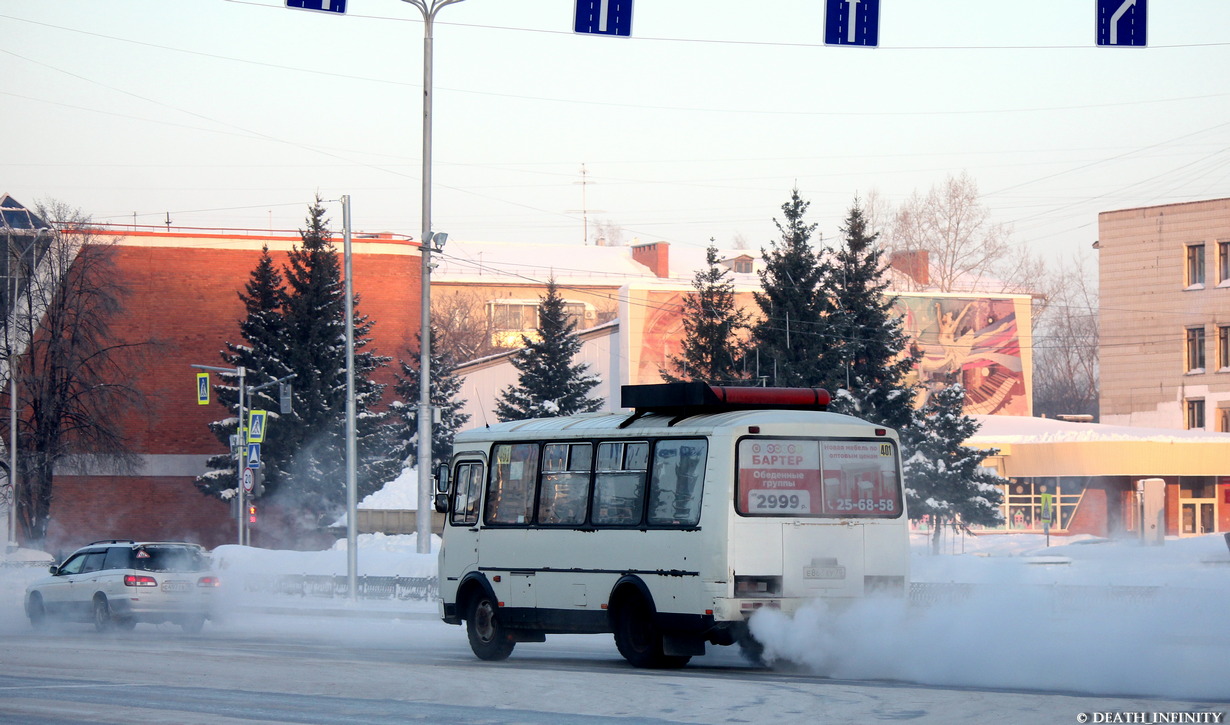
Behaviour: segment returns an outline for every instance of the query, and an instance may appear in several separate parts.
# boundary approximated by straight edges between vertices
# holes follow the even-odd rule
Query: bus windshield
[[[737,477],[736,507],[740,516],[866,517],[895,518],[903,513],[900,479],[894,443],[883,439],[823,439],[750,437],[739,440],[736,459]]]

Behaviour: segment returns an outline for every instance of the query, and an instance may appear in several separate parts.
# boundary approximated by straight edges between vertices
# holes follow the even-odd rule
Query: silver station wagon
[[[220,582],[212,570],[208,553],[200,545],[183,542],[141,542],[122,540],[106,540],[92,543],[75,551],[60,564],[50,566],[50,575],[27,586],[25,601],[26,614],[34,628],[42,628],[51,620],[92,622],[99,632],[115,629],[132,629],[138,622],[179,624],[186,632],[195,633],[201,630],[206,620],[214,617],[213,605]]]

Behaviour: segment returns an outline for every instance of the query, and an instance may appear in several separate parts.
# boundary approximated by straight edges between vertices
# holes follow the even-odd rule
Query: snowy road
[[[0,624],[0,721],[11,723],[226,723],[255,721],[293,723],[569,723],[582,722],[791,723],[897,721],[960,723],[1076,723],[1081,713],[1145,712],[1225,713],[1228,703],[1132,698],[825,679],[804,672],[750,667],[734,649],[721,648],[677,672],[634,671],[621,660],[608,636],[555,636],[543,644],[523,644],[503,663],[482,663],[471,656],[462,630],[427,619],[403,621],[331,617],[249,615],[189,636],[172,627],[139,626],[134,632],[99,635],[86,625],[65,625],[50,633],[34,634],[23,621],[6,617]]]

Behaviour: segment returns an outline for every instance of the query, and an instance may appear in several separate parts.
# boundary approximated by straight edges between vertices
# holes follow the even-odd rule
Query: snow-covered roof
[[[1079,423],[1043,418],[1018,416],[977,415],[973,417],[981,426],[978,432],[968,440],[973,444],[1134,441],[1173,442],[1187,443],[1200,442],[1230,443],[1230,434],[1200,430],[1162,429],[1088,423]]]
[[[433,282],[489,282],[493,284],[525,283],[539,284],[550,276],[575,284],[582,280],[593,279],[609,284],[622,284],[618,278],[654,278],[653,273],[645,266],[633,260],[630,246],[585,246],[539,243],[534,244],[490,242],[450,241],[442,253],[432,256],[440,264],[432,273]]]

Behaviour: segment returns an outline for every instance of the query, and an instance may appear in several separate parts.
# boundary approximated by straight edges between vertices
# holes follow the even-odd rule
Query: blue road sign
[[[286,7],[313,10],[341,14],[345,13],[346,0],[286,0]]]
[[[1096,42],[1098,46],[1142,47],[1147,45],[1147,0],[1096,0]]]
[[[825,19],[825,45],[853,45],[873,47],[878,46],[878,27],[880,0],[826,0]]]
[[[576,0],[576,7],[574,19],[574,31],[578,33],[609,35],[627,37],[631,35],[632,8],[633,0]]]
[[[261,443],[251,443],[248,445],[247,464],[247,468],[254,469],[259,469],[261,466],[261,460],[260,455],[261,447]]]

